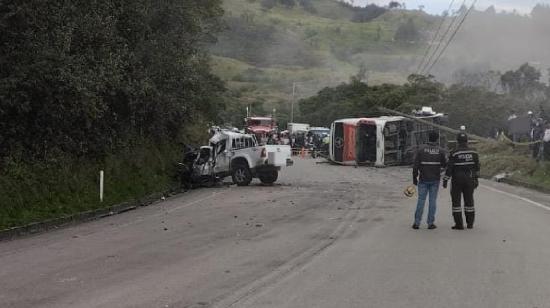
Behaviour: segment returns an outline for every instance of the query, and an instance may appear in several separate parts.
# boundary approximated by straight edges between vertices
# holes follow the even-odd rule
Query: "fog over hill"
[[[478,0],[476,4],[476,9],[481,10],[485,10],[492,6],[499,12],[504,11],[511,12],[515,11],[521,14],[530,14],[533,7],[538,4],[548,4],[550,1],[546,0]],[[440,14],[447,9],[450,1],[432,0],[409,0],[405,1],[397,1],[400,2],[404,2],[409,9],[416,9],[421,5],[424,9],[424,10],[432,14]],[[370,4],[374,4],[383,6],[388,4],[390,0],[341,0],[345,2],[360,6],[365,6]],[[458,6],[461,3],[454,3]]]
[[[416,8],[399,6],[389,9],[389,1],[383,6],[370,5],[366,7],[355,6],[336,0],[224,0],[226,30],[218,35],[218,42],[211,46],[215,71],[235,94],[235,99],[240,105],[235,109],[244,110],[243,106],[254,106],[263,112],[276,109],[282,113],[288,113],[290,99],[304,98],[313,95],[326,86],[334,86],[347,81],[353,76],[372,85],[387,83],[404,84],[409,75],[417,73],[428,46],[442,50],[460,22],[467,7],[458,8],[457,2],[449,15],[432,14]],[[434,75],[438,80],[449,84],[459,82],[475,85],[482,83],[498,83],[501,74],[527,63],[541,71],[543,82],[547,82],[550,65],[550,7],[546,5],[537,5],[530,14],[502,13],[492,6],[482,11],[480,6],[470,12],[446,51],[432,67],[437,55],[432,56],[427,66],[433,69],[421,71]],[[443,20],[440,36],[433,39]],[[472,78],[481,74],[483,78]]]
[[[466,19],[455,37],[442,57],[430,72],[441,80],[447,82],[453,81],[457,74],[461,74],[465,72],[494,71],[504,71],[516,68],[525,62],[539,69],[543,75],[546,83],[550,64],[550,9],[549,2],[537,0],[529,1],[510,1],[479,1],[475,8]],[[459,15],[458,19],[445,39],[426,40],[425,44],[439,45],[441,50],[459,23],[461,10],[465,11],[466,7],[459,8],[455,7],[451,12],[451,16],[447,17],[442,29],[446,31],[455,16]],[[408,9],[416,9],[417,5],[425,5],[425,10],[432,12],[441,12],[449,7],[445,1],[407,1]],[[389,1],[374,1],[348,0],[356,5],[375,4],[385,5]],[[429,38],[435,36],[437,25],[423,29]]]
[[[492,70],[503,71],[515,68],[522,64],[527,62],[541,70],[542,74],[547,75],[547,70],[550,66],[550,7],[538,5],[530,15],[522,16],[515,14],[498,14],[490,9],[483,12],[475,11],[470,15],[456,37],[455,41],[451,43],[447,53],[435,68],[433,73],[445,80],[449,80],[449,76],[459,70],[482,71]]]

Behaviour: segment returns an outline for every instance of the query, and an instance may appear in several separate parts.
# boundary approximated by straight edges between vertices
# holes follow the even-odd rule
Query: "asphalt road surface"
[[[515,307],[550,307],[550,220],[550,197],[539,193],[484,181],[477,192],[477,224],[475,230],[453,231],[448,190],[440,193],[436,230],[427,230],[425,223],[418,232],[411,229],[415,200],[404,197],[402,191],[410,179],[410,170],[405,168],[376,169],[333,166],[306,159],[297,161],[295,166],[284,171],[276,186],[230,187],[198,190],[131,212],[36,236],[0,243],[0,307],[293,307]]]

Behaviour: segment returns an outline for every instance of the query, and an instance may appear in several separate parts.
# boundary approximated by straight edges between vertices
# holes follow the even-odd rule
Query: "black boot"
[[[475,218],[475,212],[466,212],[465,214],[466,218],[467,228],[469,229],[473,229]]]
[[[455,224],[456,225],[451,228],[454,230],[464,230],[463,220],[462,213],[460,212],[453,212],[453,216]]]

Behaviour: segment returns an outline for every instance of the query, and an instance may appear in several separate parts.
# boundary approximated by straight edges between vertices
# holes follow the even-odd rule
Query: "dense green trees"
[[[540,80],[542,76],[540,71],[526,63],[524,64],[518,69],[514,71],[508,71],[501,76],[501,84],[506,92],[516,97],[522,98],[530,102],[545,99],[545,91],[546,87]]]
[[[222,16],[221,0],[29,0],[25,1],[7,0],[0,2],[0,229],[104,207],[170,189],[173,184],[173,163],[179,159],[179,142],[199,141],[209,122],[215,121],[223,104],[223,83],[210,72],[209,59],[203,45],[214,40]],[[105,171],[105,200],[100,204],[97,192],[97,175],[100,169]]]
[[[136,139],[164,140],[177,138],[187,123],[199,119],[212,119],[215,115],[217,96],[223,89],[223,83],[210,73],[207,57],[202,48],[203,42],[212,41],[222,13],[219,0],[169,0],[165,1],[141,0],[99,0],[95,1],[73,0],[64,1],[48,0],[36,0],[22,1],[9,0],[0,2],[0,156],[30,159],[42,159],[64,153],[77,156],[100,155],[126,145]]]
[[[505,129],[508,117],[512,114],[525,114],[529,109],[543,117],[547,116],[545,111],[550,109],[550,102],[548,95],[549,87],[540,82],[540,72],[525,63],[517,70],[504,73],[490,72],[485,75],[479,73],[479,84],[467,83],[459,83],[447,86],[434,80],[432,76],[411,75],[405,85],[389,85],[369,86],[354,78],[349,83],[333,88],[326,88],[320,91],[316,96],[302,100],[300,104],[302,121],[317,125],[327,126],[336,119],[350,117],[373,116],[379,115],[376,107],[381,106],[406,112],[424,106],[432,106],[436,111],[448,113],[451,127],[457,128],[461,125],[466,125],[471,132],[484,136],[489,136],[497,129]],[[492,82],[487,80],[500,79],[495,76],[501,76],[502,85],[495,88]],[[509,89],[499,92],[494,89]],[[550,122],[550,117],[545,119]]]
[[[333,121],[340,118],[353,117],[375,116],[379,115],[377,108],[381,106],[392,109],[402,110],[408,112],[415,108],[422,106],[433,105],[442,99],[444,86],[430,78],[419,75],[410,75],[408,84],[402,85],[385,84],[373,86],[369,86],[358,79],[354,77],[348,84],[342,84],[334,88],[326,88],[322,90],[316,96],[300,101],[300,107],[302,118],[301,120],[316,126],[327,126]]]
[[[361,23],[369,22],[373,20],[387,12],[387,9],[383,7],[375,5],[376,4],[370,4],[364,7],[351,7],[354,11],[354,17],[353,15],[352,21],[357,22],[363,22]]]
[[[376,107],[384,105],[389,108],[399,108],[405,98],[406,92],[401,86],[395,85],[389,85],[375,86],[371,87],[355,78],[352,78],[351,82],[347,84],[342,84],[334,88],[326,88],[320,91],[316,96],[300,101],[300,112],[303,117],[299,120],[309,123],[314,126],[326,126],[336,119],[350,117],[358,117],[376,114],[378,113]]]

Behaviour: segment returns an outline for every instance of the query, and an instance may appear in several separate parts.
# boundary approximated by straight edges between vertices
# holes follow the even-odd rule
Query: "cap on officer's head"
[[[460,133],[458,134],[456,139],[459,144],[467,144],[468,142],[468,136],[464,133]]]

